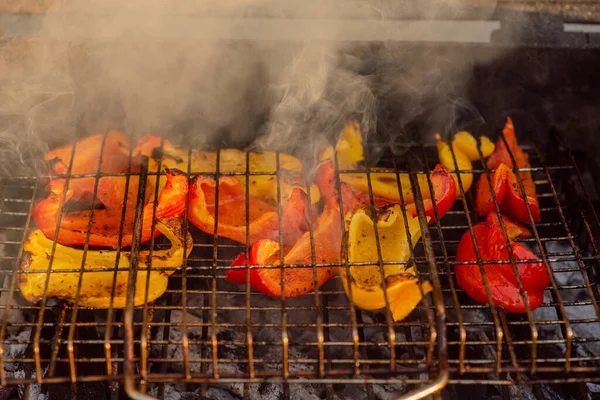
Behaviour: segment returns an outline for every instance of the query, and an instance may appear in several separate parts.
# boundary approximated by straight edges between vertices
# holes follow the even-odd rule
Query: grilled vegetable
[[[433,188],[437,211],[439,218],[443,217],[451,208],[455,198],[456,187],[448,171],[438,164],[430,175],[431,184]],[[319,167],[316,178],[319,189],[324,199],[328,200],[335,197],[338,192],[337,187],[337,181],[333,164],[331,160],[325,160]],[[344,213],[363,207],[370,204],[370,200],[368,194],[345,182],[341,184]],[[431,197],[424,199],[424,206],[426,215],[430,218],[429,223],[435,222],[435,214]],[[373,195],[374,205],[378,207],[388,204],[396,203],[399,201]],[[417,215],[416,207],[414,203],[406,205],[408,213],[414,217]]]
[[[495,145],[488,137],[484,136],[479,137],[480,142],[478,151],[478,144],[476,139],[468,131],[460,131],[455,134],[452,144],[455,150],[459,151],[468,157],[472,161],[480,160],[479,150],[481,151],[483,158],[487,158],[495,151]]]
[[[383,278],[381,269],[378,263],[373,265],[355,265],[349,267],[349,276],[345,268],[340,268],[340,272],[346,293],[356,306],[366,310],[376,310],[386,307],[386,295],[393,318],[396,322],[404,319],[416,306],[422,298],[422,293],[413,267],[401,264],[389,264],[383,266]],[[400,206],[398,204],[378,209],[376,222],[382,262],[407,262],[410,258],[410,246],[414,247],[421,237],[421,230],[417,218],[408,216],[406,222]],[[346,219],[347,231],[347,243],[348,259],[350,263],[377,262],[379,259],[373,219],[369,216],[370,210],[362,208],[348,214]],[[432,288],[429,282],[423,282],[422,287],[423,294],[427,294]],[[405,226],[405,221],[409,227],[410,239]],[[387,282],[384,288],[383,279]]]
[[[320,286],[337,273],[337,267],[340,261],[340,253],[343,231],[340,215],[340,210],[335,199],[331,199],[326,206],[323,212],[318,218],[314,232],[314,255],[318,264],[335,264],[331,266],[316,267],[316,281],[313,275],[311,243],[310,232],[306,232],[284,256],[284,272],[283,276],[284,286],[283,291],[281,286],[280,249],[279,243],[268,239],[259,240],[252,245],[250,264],[254,266],[268,265],[270,268],[250,268],[250,285],[256,289],[268,295],[279,297],[284,293],[286,298],[296,297],[311,292],[316,286]],[[246,269],[235,268],[227,271],[226,279],[231,282],[241,284],[246,283]],[[246,256],[243,252],[233,261],[232,266],[246,266]],[[287,266],[294,265],[309,265],[309,267]]]
[[[339,172],[339,180],[365,193],[369,193],[369,185],[366,172],[342,172],[348,170],[359,170],[359,164],[365,161],[361,130],[357,120],[347,123],[335,147]],[[387,199],[391,203],[401,201],[398,183],[399,178],[403,200],[407,203],[414,203],[414,197],[409,175],[404,173],[398,174],[391,172],[377,172],[378,168],[371,168],[369,174],[373,196],[377,198]],[[416,174],[423,199],[431,198],[431,194],[428,188],[427,176],[423,174]],[[321,153],[320,158],[322,162],[329,160],[333,161],[334,155],[334,148],[330,145]],[[324,194],[320,194],[326,198]]]
[[[24,246],[25,254],[21,263],[17,280],[18,286],[24,298],[31,303],[36,303],[42,298],[46,282],[48,286],[47,297],[56,297],[72,302],[76,300],[78,284],[81,276],[81,287],[78,300],[80,306],[96,308],[108,308],[111,304],[111,295],[114,288],[113,308],[125,308],[131,253],[122,250],[117,260],[117,251],[97,250],[80,250],[57,244],[52,258],[53,241],[45,237],[41,230],[33,230]],[[188,256],[192,249],[191,235],[187,234],[185,240],[181,220],[173,218],[162,218],[157,220],[156,228],[171,241],[171,247],[167,250],[145,251],[140,251],[134,302],[136,306],[144,304],[146,297],[148,302],[153,301],[164,293],[167,287],[169,276],[184,263],[184,254]],[[149,289],[146,294],[146,283],[149,274]],[[75,270],[72,272],[60,272],[60,270]],[[85,262],[80,272],[85,257]]]
[[[448,143],[442,140],[439,134],[435,135],[437,146],[438,156],[442,165],[449,170],[470,171],[473,169],[472,161],[480,160],[477,141],[470,133],[463,131],[455,134],[452,144],[452,150]],[[480,139],[481,143],[480,147],[483,157],[488,157],[494,150],[494,145],[487,137],[483,136]],[[473,176],[472,172],[459,173],[463,189],[465,193],[471,188],[473,180]],[[459,181],[456,173],[451,174],[458,188]],[[454,156],[457,160],[455,166]]]
[[[341,192],[337,190],[334,168],[331,159],[322,162],[317,173],[317,183],[323,195],[328,201],[323,212],[319,217],[313,232],[315,259],[318,264],[335,264],[331,266],[316,268],[317,277],[316,285],[320,286],[337,273],[340,260],[343,230],[341,221],[338,196],[341,196],[344,215],[370,204],[368,195],[344,182],[340,183]],[[310,292],[316,287],[312,267],[286,267],[295,264],[312,265],[312,258],[310,233],[306,232],[285,255],[284,260],[285,297],[294,297]],[[432,174],[432,181],[435,187],[436,205],[440,216],[447,212],[454,199],[454,183],[449,174],[439,165]],[[256,289],[273,296],[281,296],[281,268],[251,268],[250,273],[250,284]],[[252,245],[250,265],[280,265],[279,244],[272,240],[260,240]],[[235,268],[227,271],[227,280],[236,283],[246,283],[246,269]],[[232,266],[245,266],[247,261],[244,253],[234,260]],[[390,199],[374,198],[375,206],[379,207],[390,204]],[[425,203],[427,216],[433,215],[433,208],[431,200]],[[408,204],[407,212],[414,218],[417,212],[414,204]]]
[[[279,240],[279,222],[277,207],[253,197],[249,197],[249,221],[246,220],[246,192],[239,180],[233,177],[224,177],[219,180],[218,189],[218,206],[216,196],[217,183],[212,179],[198,174],[191,182],[188,219],[197,227],[208,234],[215,234],[215,212],[218,211],[218,229],[217,234],[242,243],[246,243],[246,221],[249,227],[250,244],[260,239],[266,239]],[[282,231],[284,242],[292,244],[307,230],[307,222],[306,209],[308,201],[305,192],[296,187],[282,207]]]
[[[75,152],[71,170],[71,174],[94,174],[99,170],[104,173],[115,173],[127,171],[130,160],[130,145],[129,141],[121,132],[115,131],[111,131],[106,134],[96,134],[82,139],[73,144],[62,146],[55,149],[46,154],[45,160],[49,162],[52,172],[56,174],[66,174],[73,154],[73,148],[75,145]],[[132,170],[135,171],[139,169],[139,159],[134,158],[132,161]],[[100,156],[102,156],[102,162],[99,166]]]
[[[498,139],[496,146],[496,150],[488,160],[487,167],[496,171],[490,174],[492,184],[501,212],[520,222],[528,223],[530,221],[526,206],[527,201],[532,214],[534,222],[539,222],[541,218],[535,185],[530,171],[519,171],[519,175],[525,189],[526,198],[522,197],[516,174],[512,171],[513,165],[509,152],[513,154],[518,169],[529,168],[528,154],[519,147],[512,120],[508,117],[503,133],[509,147],[507,148],[502,138]],[[483,216],[495,209],[487,176],[482,175],[477,186],[476,211]]]
[[[551,281],[542,262],[520,262],[518,261],[538,259],[534,254],[522,244],[512,241],[517,238],[531,236],[529,231],[506,217],[490,212],[487,217],[487,221],[476,224],[473,228],[475,239],[484,265],[483,267],[494,304],[510,312],[521,313],[526,311],[524,302],[520,292],[516,276],[510,263],[500,264],[496,262],[510,260],[508,249],[509,245],[515,258],[518,273],[523,286],[530,309],[534,310],[543,302],[543,291]],[[488,300],[479,264],[461,264],[461,262],[478,261],[471,233],[467,230],[461,239],[457,251],[455,273],[458,285],[466,291],[476,301],[486,304]],[[503,220],[509,240],[508,243],[502,231],[499,218]]]
[[[66,180],[62,179],[51,180],[47,186],[49,196],[35,204],[33,211],[33,219],[37,227],[51,240],[55,238],[59,215],[62,214],[57,242],[63,245],[73,246],[84,245],[86,241],[92,206],[93,212],[92,224],[88,244],[92,247],[111,247],[115,249],[118,245],[119,231],[123,225],[122,247],[130,247],[132,243],[139,179],[135,177],[130,177],[129,191],[125,192],[127,176],[109,176],[99,178],[96,199],[91,199],[96,178],[73,178],[69,180],[65,201],[63,201]],[[184,213],[188,186],[188,177],[177,169],[167,169],[166,174],[166,185],[164,177],[160,178],[164,184],[156,202],[154,199],[156,177],[147,181],[145,205],[143,212],[143,229],[141,238],[143,244],[152,238],[152,222],[154,209],[156,205],[156,218],[167,217],[179,217]],[[69,211],[62,208],[72,208],[74,204],[84,211]],[[123,218],[123,206],[127,207]],[[157,229],[153,234],[160,235]]]
[[[218,172],[223,173],[246,173],[246,154],[248,154],[250,181],[249,193],[251,197],[272,203],[277,203],[277,182],[275,173],[277,172],[277,153],[271,152],[262,153],[254,152],[247,153],[236,149],[221,149],[219,153],[219,165]],[[188,164],[192,174],[214,174],[217,170],[217,152],[191,150],[175,146],[168,140],[163,140],[161,148],[161,138],[157,136],[144,136],[138,142],[135,153],[145,155],[150,158],[150,171],[156,170],[160,162],[163,167],[176,168],[188,173]],[[290,155],[279,153],[280,190],[281,198],[286,200],[295,188],[306,189],[302,182],[302,164],[300,160]],[[311,188],[311,203],[317,203],[320,197],[318,189],[314,184]],[[246,176],[235,177],[245,189],[246,183]]]
[[[398,203],[403,199],[412,212],[416,213],[416,208],[410,204],[415,202],[409,175],[403,174],[376,172],[376,169],[371,169],[375,172],[370,172],[371,189],[376,206],[385,204]],[[338,169],[343,170],[354,170],[359,168],[358,163],[365,161],[360,127],[355,120],[347,124],[335,148],[337,155]],[[430,176],[434,190],[438,212],[440,219],[451,208],[455,198],[456,190],[455,184],[445,177],[450,177],[441,165],[437,165]],[[322,162],[317,177],[317,184],[324,199],[329,199],[336,190],[336,177],[333,161],[333,147],[330,146],[321,153]],[[362,204],[368,204],[369,182],[366,173],[353,173],[339,172],[339,180],[352,188],[361,192]],[[432,222],[435,220],[428,180],[426,174],[417,174],[418,186]],[[398,180],[402,189],[402,199],[399,192]]]

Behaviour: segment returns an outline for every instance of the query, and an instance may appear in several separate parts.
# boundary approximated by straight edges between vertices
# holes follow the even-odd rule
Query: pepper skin
[[[487,165],[488,169],[497,170],[490,175],[501,212],[509,216],[518,222],[529,223],[530,219],[525,203],[528,202],[534,222],[539,222],[541,218],[535,185],[530,171],[519,171],[519,176],[523,183],[527,197],[523,198],[516,174],[512,171],[514,167],[508,151],[512,153],[518,168],[530,168],[528,154],[521,149],[517,141],[512,120],[508,117],[503,133],[508,145],[508,149],[501,138],[497,139],[496,150],[488,160]],[[478,183],[476,203],[476,211],[484,217],[494,207],[490,190],[490,186],[486,176],[482,175]]]
[[[470,171],[473,169],[472,162],[480,159],[477,141],[470,133],[463,131],[455,134],[454,138],[451,145],[444,141],[439,134],[435,135],[438,157],[442,165],[449,170]],[[483,136],[479,138],[481,143],[479,147],[484,158],[490,155],[494,150],[494,145],[487,137]],[[461,172],[460,177],[464,193],[468,192],[472,186],[473,176],[473,172]],[[458,188],[458,177],[456,173],[451,174]],[[456,157],[456,166],[454,159]],[[458,191],[460,196],[460,189]]]
[[[72,302],[76,300],[79,306],[95,308],[123,308],[126,304],[131,252],[121,251],[117,262],[117,252],[108,250],[84,250],[67,247],[57,244],[53,252],[53,241],[45,237],[41,230],[33,230],[24,246],[24,254],[17,277],[17,283],[23,297],[30,303],[35,303],[42,299],[45,292],[48,297],[55,297]],[[134,306],[143,305],[145,301],[152,302],[166,291],[169,276],[183,265],[185,257],[192,251],[193,245],[190,235],[184,233],[181,220],[176,218],[161,218],[156,221],[156,227],[171,243],[171,247],[167,249],[144,250],[140,251],[138,256],[139,264],[136,280],[136,288],[134,298]],[[81,287],[77,299],[77,289],[81,277]],[[147,278],[149,281],[148,292],[146,293]],[[110,295],[114,288],[114,296]]]
[[[219,180],[218,191],[218,235],[242,243],[246,243],[246,225],[246,190],[236,177],[223,177]],[[190,190],[188,218],[194,226],[211,235],[215,233],[215,213],[216,189],[217,185],[214,179],[199,175],[192,179]],[[262,239],[279,240],[279,222],[277,207],[258,199],[249,197],[249,230],[250,244]],[[282,236],[285,244],[293,244],[307,229],[307,196],[305,192],[296,187],[282,207]]]
[[[373,220],[369,209],[362,208],[348,214],[346,218],[348,260],[350,264],[349,275],[344,267],[339,270],[347,296],[356,306],[366,310],[375,310],[385,308],[387,303],[394,320],[399,321],[409,315],[422,298],[419,282],[413,267],[406,264],[383,264],[383,271],[385,282],[385,295],[380,265],[378,265],[379,258]],[[417,218],[403,215],[401,207],[397,204],[376,209],[376,220],[381,258],[384,263],[399,262],[408,262],[411,255],[411,248],[417,244],[421,236],[421,228]],[[424,295],[433,289],[429,282],[423,282],[422,289]],[[351,265],[365,262],[373,262],[373,265]],[[405,231],[408,224],[409,232]]]
[[[494,212],[489,212],[487,221],[476,224],[473,229],[479,251],[484,265],[483,267],[494,304],[510,312],[519,313],[526,312],[525,305],[519,289],[517,279],[514,273],[512,264],[498,264],[494,262],[510,260],[507,246],[511,247],[518,271],[530,309],[534,310],[542,303],[544,290],[551,282],[543,263],[535,262],[519,263],[520,260],[528,260],[537,259],[536,255],[520,243],[515,243],[513,239],[530,236],[530,232],[506,217],[502,216],[509,240],[508,244],[499,223],[499,216]],[[457,251],[455,273],[458,285],[465,290],[468,295],[480,303],[487,304],[488,300],[479,264],[461,264],[461,262],[478,261],[470,231],[466,231],[461,239]]]
[[[342,242],[343,230],[340,218],[340,211],[336,199],[332,198],[328,203],[317,221],[316,227],[313,232],[314,238],[314,253],[316,262],[320,264],[336,264],[331,266],[316,267],[316,283],[313,273],[311,243],[310,232],[306,232],[284,256],[284,293],[286,298],[291,298],[303,295],[314,290],[316,286],[321,286],[336,274],[341,258],[340,251]],[[270,268],[250,268],[250,286],[268,295],[278,297],[282,297],[280,258],[280,247],[278,242],[268,239],[262,239],[253,244],[250,253],[250,265],[264,265],[275,266]],[[241,284],[246,283],[246,269],[240,268],[232,268],[226,272],[226,279],[231,282]],[[246,255],[242,253],[233,261],[232,266],[246,266]],[[289,265],[301,265],[309,265],[309,267],[294,267]]]
[[[442,218],[451,208],[455,199],[456,191],[456,186],[448,171],[438,164],[430,174],[430,178],[433,189],[439,219]],[[337,192],[337,180],[335,176],[335,171],[331,160],[325,160],[319,167],[316,178],[317,185],[323,198],[327,200],[335,196]],[[341,185],[344,213],[370,204],[370,200],[368,194],[346,183],[342,182]],[[425,214],[430,218],[429,223],[435,222],[435,215],[432,199],[424,199]],[[397,203],[397,200],[384,198],[377,196],[373,196],[374,204],[377,208],[387,204]],[[415,217],[417,213],[416,207],[413,202],[406,206],[408,213]]]
[[[54,149],[45,155],[45,159],[50,165],[51,170],[54,174],[63,175],[67,173],[70,164],[74,145],[75,147],[75,152],[70,174],[95,174],[99,170],[103,173],[112,173],[127,172],[130,161],[130,144],[128,139],[119,131],[111,131],[106,134],[95,134],[77,141],[76,144],[69,144]],[[139,171],[139,159],[134,157],[132,160],[132,172]],[[102,155],[102,162],[99,167],[100,157]]]
[[[369,183],[366,172],[343,172],[347,170],[360,170],[359,163],[365,163],[362,135],[358,121],[350,121],[345,127],[335,146],[340,181],[360,191],[369,193]],[[388,199],[391,203],[401,201],[398,183],[399,179],[403,200],[407,203],[414,203],[414,196],[409,175],[405,173],[385,172],[378,172],[378,168],[371,168],[369,173],[371,190],[375,198]],[[426,199],[431,198],[426,174],[418,173],[417,178],[422,198]],[[334,146],[328,146],[320,155],[321,162],[334,159]]]
[[[370,204],[369,195],[345,183],[340,182],[341,192],[337,190],[334,167],[330,159],[321,163],[317,176],[317,184],[322,195],[328,201],[323,212],[317,220],[314,235],[315,258],[317,263],[332,264],[339,264],[343,232],[340,216],[338,193],[340,193],[343,207],[342,211],[344,215]],[[289,267],[284,270],[285,297],[295,297],[313,291],[315,286],[312,267],[306,268]],[[432,174],[437,209],[441,216],[447,212],[454,200],[455,190],[454,182],[445,169],[438,165]],[[281,296],[281,272],[279,268],[254,269],[250,269],[250,284],[256,289],[273,296]],[[284,264],[312,264],[310,233],[306,232],[286,254],[284,258]],[[279,244],[272,240],[256,241],[251,250],[251,265],[279,265],[279,257],[259,257],[258,255],[269,253],[264,249],[271,249],[273,254],[279,254]],[[322,285],[338,271],[337,265],[330,267],[317,267],[317,286]],[[227,281],[242,284],[246,282],[246,269],[235,268],[227,271]],[[392,204],[392,200],[374,197],[375,207],[380,207]],[[232,266],[245,266],[246,262],[245,254],[241,254],[233,261]],[[431,200],[425,205],[427,218],[433,220],[433,207]],[[408,216],[414,219],[416,215],[416,209],[413,203],[406,206]],[[414,289],[413,283],[405,282],[409,288]],[[397,311],[396,315],[403,318],[403,312]]]
[[[496,198],[501,212],[519,222],[530,223],[529,215],[523,198],[519,189],[516,175],[505,164],[501,164],[494,173],[490,174]],[[476,210],[478,214],[483,216],[487,215],[489,211],[495,210],[489,184],[485,175],[482,175],[478,183],[476,201]],[[534,222],[539,222],[541,219],[539,205],[536,199],[529,196],[526,197]]]
[[[90,202],[96,178],[71,178],[69,182],[64,204],[65,179],[51,180],[47,186],[49,196],[36,203],[33,209],[33,219],[36,225],[48,239],[54,240],[59,216],[62,211],[62,217],[57,242],[66,246],[83,246],[86,242],[91,212],[89,203],[83,211],[65,211],[63,207],[87,197]],[[129,190],[125,194],[126,176],[110,176],[99,178],[98,183],[96,206],[100,205],[102,208],[95,209],[87,243],[91,247],[107,247],[116,248],[119,244],[119,232],[122,224],[123,228],[121,247],[128,247],[132,245],[135,216],[135,209],[137,205],[137,189],[139,180],[136,176],[130,178]],[[166,183],[159,193],[157,202],[153,201],[154,189],[153,179],[149,179],[147,184],[145,204],[143,212],[141,243],[148,242],[152,236],[152,218],[179,217],[184,214],[188,185],[188,177],[177,169],[166,170]],[[123,203],[127,199],[125,218],[123,219]],[[155,229],[154,236],[160,235],[159,231]],[[153,211],[156,205],[155,216]],[[160,181],[165,181],[163,176]]]
[[[247,152],[236,149],[220,149],[219,154],[219,173],[246,173],[246,158],[247,156],[250,175],[247,183],[244,175],[233,176],[245,188],[248,183],[250,197],[274,204],[278,202],[278,187],[275,172],[277,172],[277,152]],[[173,145],[169,140],[162,140],[160,136],[147,136],[138,139],[134,155],[144,155],[149,157],[149,171],[155,171],[159,164],[163,167],[176,168],[188,173],[188,164],[191,175],[202,174],[214,174],[217,170],[217,152],[184,148]],[[282,199],[288,198],[296,187],[306,192],[306,188],[303,183],[302,162],[297,158],[287,154],[279,153],[279,171],[280,175],[279,190]],[[318,188],[312,184],[311,189],[311,204],[317,203],[320,198]]]

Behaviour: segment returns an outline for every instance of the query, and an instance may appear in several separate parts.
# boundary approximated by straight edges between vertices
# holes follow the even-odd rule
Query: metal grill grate
[[[26,177],[0,180],[0,258],[3,281],[0,370],[2,385],[107,381],[115,391],[121,381],[128,393],[147,392],[162,398],[167,384],[201,383],[203,396],[214,385],[243,388],[244,395],[261,383],[283,384],[287,396],[296,384],[324,385],[328,397],[333,393],[333,384],[360,384],[368,397],[373,385],[384,382],[399,394],[415,389],[422,396],[440,389],[446,383],[489,383],[500,384],[558,382],[599,382],[600,356],[598,268],[600,253],[596,237],[600,224],[572,154],[560,147],[550,153],[528,146],[543,219],[533,227],[533,237],[524,240],[552,273],[552,286],[546,289],[546,300],[536,311],[521,315],[508,314],[496,307],[477,304],[459,289],[453,277],[454,257],[459,238],[478,220],[473,210],[473,189],[455,203],[450,213],[427,229],[423,206],[418,190],[414,191],[424,233],[412,257],[422,280],[430,279],[435,289],[404,322],[393,322],[389,312],[363,312],[350,303],[337,277],[311,294],[291,299],[270,298],[247,287],[230,284],[223,278],[234,256],[249,248],[228,240],[207,235],[189,224],[195,247],[183,266],[169,278],[169,289],[156,302],[134,309],[131,301],[125,310],[89,310],[47,298],[37,305],[27,304],[19,295],[14,278],[31,221],[31,208],[43,189],[36,178]],[[410,174],[414,188],[417,173],[428,171],[438,162],[435,147],[409,142],[399,156],[385,157],[379,164],[383,170]],[[239,174],[247,181],[263,171],[251,171],[246,157],[246,173],[221,173],[218,155],[213,177]],[[330,267],[315,262],[313,249],[313,269]],[[142,181],[153,174],[145,169],[141,173]],[[484,168],[460,172],[489,173]],[[135,288],[130,280],[129,300]],[[268,173],[277,177],[279,197],[279,173]]]

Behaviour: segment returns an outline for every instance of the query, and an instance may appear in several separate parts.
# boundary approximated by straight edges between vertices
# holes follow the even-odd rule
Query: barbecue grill
[[[61,398],[67,393],[74,398],[264,398],[457,398],[590,398],[600,392],[600,258],[598,200],[597,116],[600,64],[595,34],[551,30],[557,16],[538,11],[533,16],[545,22],[533,26],[528,34],[513,36],[505,24],[515,16],[528,17],[524,11],[516,11],[492,29],[490,43],[458,43],[437,38],[430,42],[405,41],[401,38],[344,43],[341,68],[357,73],[371,84],[377,99],[373,113],[340,111],[340,118],[320,132],[307,134],[305,143],[282,143],[277,150],[291,150],[309,164],[311,158],[301,155],[328,135],[333,141],[347,120],[358,118],[367,134],[367,165],[361,171],[368,179],[373,170],[409,174],[414,190],[420,173],[428,173],[439,162],[432,134],[448,135],[463,129],[498,140],[507,115],[513,119],[519,140],[529,155],[541,209],[541,222],[530,225],[533,236],[523,240],[550,272],[551,282],[538,309],[522,314],[511,314],[492,304],[478,304],[458,287],[454,275],[456,249],[461,236],[481,220],[474,210],[474,195],[459,184],[460,195],[447,216],[428,226],[420,191],[413,190],[423,237],[410,256],[421,281],[431,281],[433,290],[404,321],[394,322],[388,310],[364,311],[351,304],[338,277],[307,295],[289,299],[270,298],[246,285],[233,285],[224,279],[234,257],[250,247],[203,232],[186,222],[195,242],[191,255],[170,277],[167,291],[156,301],[134,308],[136,257],[143,247],[139,242],[145,186],[140,184],[126,308],[95,310],[49,298],[32,305],[23,300],[17,288],[18,265],[24,255],[23,244],[33,224],[30,210],[43,193],[43,178],[34,159],[0,177],[0,271],[3,278],[1,311],[0,397]],[[91,69],[95,53],[108,58],[118,45],[92,40],[81,46],[77,40],[13,38],[2,39],[9,66],[29,70],[36,61],[28,56],[44,49],[60,59],[59,66],[75,77],[73,91],[81,101],[73,107],[72,115],[51,129],[74,130],[70,139],[86,136],[95,127],[122,128],[126,117],[110,107],[111,91],[94,96],[110,77],[105,71]],[[225,147],[247,148],[266,121],[264,110],[248,107],[246,129],[234,124],[201,146],[220,152]],[[164,137],[186,146],[194,147],[202,135],[203,119],[192,108],[176,126],[164,127]],[[391,90],[390,81],[415,70],[397,60],[401,54],[410,54],[410,60],[425,69],[423,87],[415,90]],[[279,196],[282,173],[251,169],[247,154],[245,172],[222,172],[218,156],[211,177],[236,176],[247,182],[260,175],[275,176]],[[166,47],[201,52],[186,37],[159,44],[153,41],[135,42],[141,54],[164,51]],[[447,77],[459,70],[470,71],[459,91]],[[251,52],[254,44],[234,39],[233,51]],[[475,162],[473,171],[459,171],[490,177],[485,163]],[[128,173],[145,181],[156,173],[149,170],[147,160],[140,173]],[[16,24],[4,28],[4,34],[31,35]],[[289,51],[290,43],[274,43],[269,51]],[[331,267],[313,258],[311,269]],[[148,247],[158,249],[166,243],[159,237]],[[563,21],[582,20],[569,12]],[[262,96],[250,88],[248,98]],[[58,136],[49,146],[65,143]],[[197,175],[188,165],[187,175]],[[353,172],[338,169],[337,174]]]

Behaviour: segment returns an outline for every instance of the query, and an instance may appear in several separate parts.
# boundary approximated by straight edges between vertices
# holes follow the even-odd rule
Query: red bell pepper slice
[[[72,178],[69,183],[64,204],[65,179],[51,180],[47,186],[49,193],[48,197],[36,203],[33,210],[33,220],[48,239],[54,240],[59,216],[62,211],[62,215],[57,242],[67,246],[85,246],[91,213],[89,203],[84,211],[64,211],[64,206],[83,199],[91,200],[96,178]],[[126,176],[99,177],[96,203],[102,207],[94,210],[88,244],[92,247],[118,247],[120,226],[124,225],[121,246],[128,247],[132,245],[139,181],[139,177],[130,177],[129,191],[125,194]],[[188,190],[188,176],[177,169],[168,169],[166,173],[166,184],[159,194],[156,206],[155,218],[168,217],[181,217],[185,211],[185,201]],[[152,236],[153,212],[155,205],[150,196],[154,197],[154,185],[148,182],[142,224],[141,243],[148,242]],[[127,201],[124,220],[122,213],[125,198]],[[153,235],[159,236],[160,232],[156,230]]]
[[[337,200],[338,190],[338,180],[336,177],[335,169],[331,160],[324,160],[319,166],[316,176],[316,183],[323,199],[329,204],[332,198]],[[370,204],[370,200],[368,194],[341,181],[340,183],[343,211],[344,215],[348,212]],[[387,205],[396,201],[373,195],[373,199],[376,207]]]
[[[443,217],[450,209],[454,202],[456,195],[456,184],[448,171],[438,163],[431,173],[430,177],[434,193],[434,197],[439,218]],[[321,163],[316,179],[319,190],[323,198],[327,200],[337,195],[337,181],[333,164],[331,160],[327,160]],[[370,204],[369,195],[342,182],[340,182],[344,209],[344,214],[350,211]],[[435,214],[433,206],[433,201],[430,199],[424,199],[425,214],[430,217],[429,223],[435,222]],[[376,207],[381,207],[398,201],[375,196],[373,198]],[[415,204],[407,204],[407,211],[412,217],[416,217],[417,213]]]
[[[526,201],[531,211],[534,222],[539,222],[541,218],[535,185],[530,171],[519,171],[519,175],[525,189],[525,198],[522,196],[517,177],[512,170],[513,166],[509,151],[512,153],[518,168],[529,168],[528,154],[519,147],[512,120],[508,117],[503,133],[507,143],[507,147],[501,137],[498,139],[495,151],[488,160],[487,167],[497,171],[490,175],[501,212],[520,222],[526,223],[530,222],[529,215],[527,211]],[[476,202],[476,211],[484,217],[494,207],[487,177],[482,175],[478,183]]]
[[[99,170],[103,173],[117,173],[127,171],[130,160],[130,145],[129,141],[121,132],[115,131],[111,131],[105,135],[103,134],[97,134],[81,139],[75,144],[71,144],[59,147],[51,151],[45,155],[45,160],[49,162],[51,171],[55,174],[60,175],[66,174],[73,154],[73,146],[76,146],[70,174],[95,174]],[[131,162],[132,166],[132,172],[139,172],[139,159],[134,157]],[[102,162],[99,169],[100,156],[102,156]]]
[[[435,201],[438,217],[441,218],[450,210],[454,202],[456,195],[456,183],[448,171],[441,164],[437,164],[433,171],[430,173],[430,178],[433,189],[433,196]],[[426,216],[430,217],[429,224],[435,222],[435,212],[432,199],[424,199],[423,202]],[[417,212],[415,204],[409,204],[406,209],[412,212],[412,217],[417,217]]]
[[[476,224],[473,228],[478,248],[484,265],[483,267],[494,304],[510,312],[521,313],[526,312],[525,305],[519,289],[517,279],[514,273],[512,264],[498,264],[494,262],[510,260],[507,246],[511,248],[530,309],[534,310],[542,303],[544,290],[550,282],[550,278],[542,262],[530,262],[522,263],[518,261],[537,259],[536,255],[523,245],[512,240],[521,237],[526,237],[530,235],[529,231],[506,217],[502,216],[509,240],[508,244],[500,225],[498,214],[492,211],[488,214],[487,221]],[[486,304],[488,300],[479,264],[461,264],[461,262],[477,261],[477,259],[471,234],[468,230],[461,238],[457,251],[455,273],[458,285],[465,290],[467,294],[478,302]]]
[[[490,174],[496,198],[501,212],[519,222],[527,223],[530,222],[529,215],[527,211],[526,202],[528,203],[534,222],[539,222],[541,218],[539,206],[537,199],[526,195],[526,201],[522,196],[518,186],[517,178],[513,171],[505,164],[501,164],[494,173]],[[479,215],[485,216],[491,211],[495,209],[490,189],[489,183],[483,174],[478,183],[476,199],[476,210]]]
[[[317,263],[330,264],[336,264],[340,263],[343,232],[338,204],[333,197],[326,206],[323,212],[318,218],[317,225],[313,233],[315,257]],[[315,283],[313,267],[285,267],[283,276],[285,297],[290,299],[313,291],[316,286],[321,286],[337,273],[337,267],[333,266],[316,267],[316,285]],[[280,266],[270,268],[254,268],[250,270],[250,285],[265,294],[281,298],[282,292]],[[250,265],[279,265],[279,243],[268,239],[262,239],[253,244],[250,253]],[[306,265],[312,264],[310,232],[306,232],[285,255],[284,260],[285,265],[295,264]],[[226,279],[231,282],[241,284],[246,283],[246,269],[229,269],[226,274]],[[243,252],[233,261],[232,266],[246,266],[246,256]]]
[[[246,243],[246,189],[236,177],[223,177],[219,179],[218,222],[218,235],[234,240],[241,243]],[[192,179],[190,190],[189,211],[188,217],[194,226],[211,235],[215,232],[215,224],[216,180],[205,176],[199,175]],[[249,214],[250,244],[262,239],[279,240],[279,222],[277,207],[258,199],[249,197]],[[307,209],[308,201],[306,193],[299,188],[295,188],[283,206],[282,211],[282,232],[284,243],[293,243],[307,230]]]

